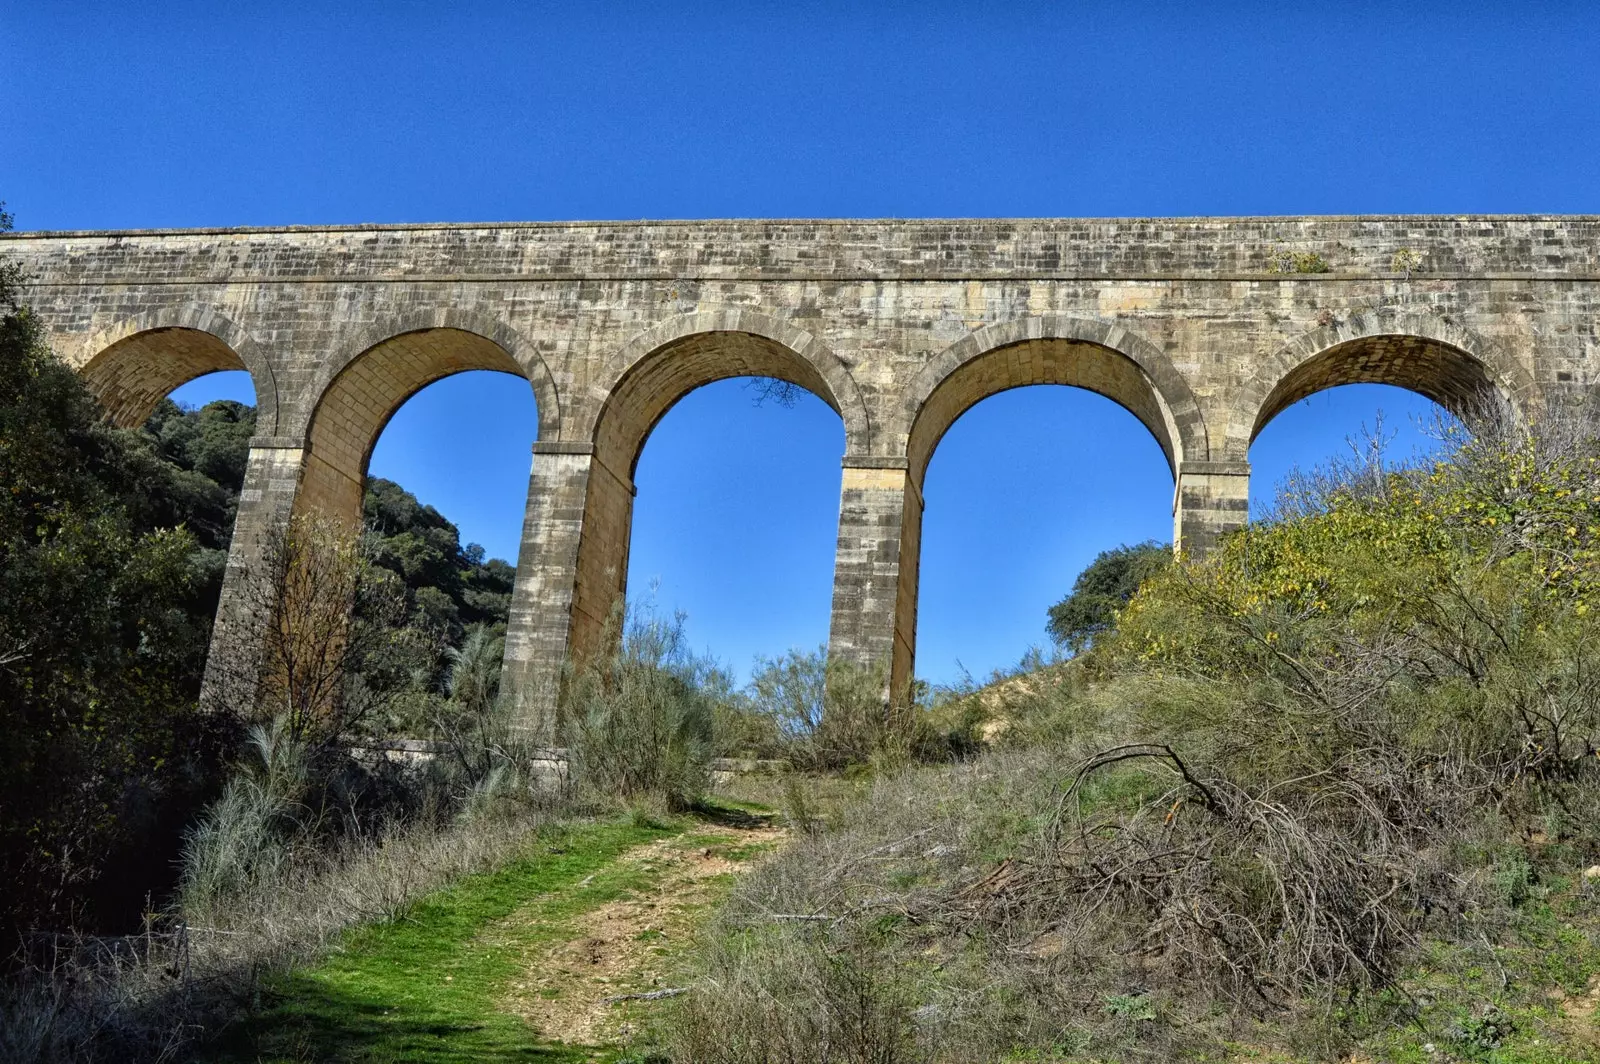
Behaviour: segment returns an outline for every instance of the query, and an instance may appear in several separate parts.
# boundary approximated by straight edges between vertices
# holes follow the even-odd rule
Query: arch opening
[[[388,587],[394,612],[384,612],[381,623],[391,635],[367,682],[375,690],[394,693],[415,687],[417,695],[437,690],[447,668],[446,646],[467,652],[473,627],[482,626],[487,636],[469,644],[481,653],[494,654],[494,636],[510,632],[522,527],[527,506],[529,455],[539,424],[537,393],[519,363],[497,342],[475,332],[449,327],[427,327],[390,335],[350,358],[332,379],[311,414],[294,506],[297,512],[314,511],[362,529],[376,574]],[[395,700],[390,709],[401,728],[426,728],[425,698]]]
[[[1142,366],[1124,353],[1099,344],[1065,338],[1039,338],[1001,346],[962,363],[942,379],[917,409],[908,441],[908,461],[913,482],[920,485],[935,449],[949,428],[970,408],[990,397],[1010,389],[1034,385],[1063,385],[1091,391],[1117,404],[1136,417],[1161,448],[1171,472],[1182,458],[1182,437],[1171,407]]]
[[[1391,385],[1423,396],[1470,426],[1474,419],[1499,409],[1508,398],[1483,361],[1457,346],[1430,337],[1401,333],[1386,333],[1355,338],[1331,345],[1294,366],[1277,381],[1256,412],[1249,438],[1252,444],[1271,421],[1295,403],[1322,391],[1346,385]]]
[[[821,401],[849,425],[838,395],[820,366],[792,346],[762,334],[731,329],[716,329],[688,334],[663,343],[633,363],[609,391],[597,417],[593,434],[593,467],[589,474],[573,601],[570,651],[580,661],[603,649],[609,617],[626,595],[632,550],[636,474],[647,441],[669,411],[692,392],[731,378],[768,378],[795,385]],[[838,477],[837,460],[830,475]],[[838,483],[833,483],[835,508]]]
[[[78,371],[114,425],[124,428],[140,427],[163,399],[184,385],[210,375],[242,370],[249,375],[245,361],[228,343],[215,334],[196,328],[169,326],[141,330],[114,342],[90,358]],[[251,402],[253,406],[259,390],[251,377]]]
[[[790,650],[813,651],[828,640],[844,438],[842,421],[816,394],[800,388],[780,407],[755,401],[749,377],[714,381],[685,395],[652,429],[639,456],[633,479],[637,489],[629,536],[627,585],[630,603],[643,599],[664,616],[682,612],[689,644],[712,652],[736,679],[745,676],[757,656],[771,656]]]
[[[1306,490],[1305,476],[1334,464],[1401,463],[1424,460],[1444,447],[1438,430],[1471,429],[1487,417],[1517,416],[1514,396],[1488,363],[1460,345],[1412,331],[1395,329],[1332,342],[1308,354],[1279,375],[1256,408],[1248,437],[1251,466],[1250,513],[1257,518],[1277,513],[1283,489]]]
[[[385,425],[373,448],[367,474],[367,520],[370,525],[373,485],[379,479],[392,482],[460,528],[461,543],[482,546],[486,557],[516,562],[528,483],[529,454],[538,434],[535,404],[522,378],[498,371],[466,370],[435,381],[410,396]]]
[[[1168,468],[1162,491],[1160,540],[1169,540],[1177,514],[1176,476],[1186,458],[1207,459],[1209,450],[1203,414],[1187,385],[1158,347],[1108,322],[1052,317],[997,323],[958,341],[925,367],[908,396],[907,494],[899,537],[898,586],[895,600],[893,676],[897,684],[910,677],[918,635],[924,509],[940,506],[937,489],[930,499],[924,483],[932,456],[951,426],[970,409],[1003,393],[1033,385],[1063,385],[1098,395],[1123,423],[1129,413],[1145,431],[1134,435],[1155,443]],[[1103,469],[1107,459],[1139,446],[1090,438],[1080,445],[1079,452],[1094,455]],[[1053,452],[1060,441],[1052,438],[1020,458],[1024,463]],[[1007,549],[998,543],[989,549],[1001,554]],[[1128,540],[1123,535],[1107,548]]]
[[[724,379],[747,377],[776,379],[800,387],[840,412],[839,401],[817,367],[790,347],[760,334],[729,331],[695,333],[660,347],[632,367],[611,390],[598,419],[594,439],[596,457],[612,471],[632,479],[644,444],[655,427],[673,406],[695,390]]]
[[[1296,513],[1301,501],[1280,498],[1286,490],[1297,497],[1312,488],[1326,470],[1367,468],[1375,464],[1388,467],[1427,461],[1449,449],[1451,437],[1468,425],[1447,407],[1417,391],[1397,385],[1374,383],[1333,385],[1303,397],[1279,412],[1259,433],[1250,448],[1250,516],[1256,520]]]
[[[461,329],[442,327],[413,330],[390,337],[366,349],[344,366],[317,402],[307,434],[307,453],[296,507],[314,508],[351,522],[359,522],[369,463],[380,435],[401,406],[420,390],[446,377],[472,370],[496,371],[527,379],[522,367],[495,340]]]
[[[1068,594],[1076,577],[1101,551],[1148,541],[1167,542],[1172,534],[1174,481],[1168,445],[1145,418],[1102,390],[1078,385],[998,388],[962,411],[927,459],[918,540],[918,593],[912,600],[918,679],[941,685],[963,682],[968,672],[979,681],[1015,665],[1033,649],[1051,646],[1046,629],[1047,609]]]
[[[187,382],[172,391],[167,398],[182,409],[198,408],[219,400],[235,402],[247,406],[254,407],[256,398],[253,383],[248,373],[235,370],[224,370],[202,375]]]

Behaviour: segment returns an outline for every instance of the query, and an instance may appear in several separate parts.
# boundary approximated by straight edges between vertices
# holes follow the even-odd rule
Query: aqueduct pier
[[[838,412],[846,431],[829,652],[861,660],[890,660],[896,683],[912,670],[924,470],[944,431],[973,403],[1009,387],[1048,382],[1090,388],[1129,409],[1161,444],[1173,472],[1175,537],[1195,551],[1247,517],[1248,445],[1269,419],[1298,399],[1336,384],[1379,381],[1409,388],[1458,411],[1498,394],[1524,413],[1600,378],[1600,217],[1401,216],[1171,220],[751,221],[368,226],[10,234],[0,238],[0,255],[23,264],[27,295],[61,356],[80,371],[117,423],[135,425],[174,387],[212,370],[243,369],[252,374],[259,412],[217,628],[239,630],[240,581],[265,536],[308,507],[358,520],[367,461],[386,420],[415,391],[458,370],[495,369],[526,378],[536,401],[538,423],[507,647],[505,684],[534,715],[563,658],[595,649],[626,576],[635,465],[650,429],[685,393],[722,377],[761,374],[810,389]]]

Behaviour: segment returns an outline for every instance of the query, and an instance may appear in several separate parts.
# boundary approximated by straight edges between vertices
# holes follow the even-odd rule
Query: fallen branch
[[[613,1005],[628,1001],[651,1001],[675,997],[687,992],[689,988],[677,987],[646,992],[615,995],[604,999],[604,1004]]]

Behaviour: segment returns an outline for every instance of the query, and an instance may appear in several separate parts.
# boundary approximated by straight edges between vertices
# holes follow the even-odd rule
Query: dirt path
[[[511,984],[502,1008],[525,1019],[543,1039],[575,1045],[610,1044],[628,1035],[624,1010],[606,1000],[618,995],[664,989],[669,959],[689,940],[697,915],[724,893],[732,879],[750,869],[754,857],[778,844],[785,832],[769,827],[742,829],[698,824],[693,830],[628,851],[605,871],[605,877],[632,885],[619,896],[571,917],[556,940],[528,953],[522,976]],[[515,937],[519,930],[519,913],[496,929],[496,937]]]

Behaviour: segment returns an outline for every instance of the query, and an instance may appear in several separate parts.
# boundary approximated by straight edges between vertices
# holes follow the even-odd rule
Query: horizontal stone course
[[[591,278],[845,278],[1277,277],[1283,252],[1320,254],[1334,276],[1403,277],[1394,255],[1405,248],[1421,256],[1415,272],[1432,276],[1557,274],[1592,276],[1600,272],[1600,216],[1374,216],[1368,217],[1137,219],[722,221],[485,224],[16,233],[0,240],[49,248],[30,252],[42,283],[138,283],[153,276],[161,283],[234,283],[246,279]]]

